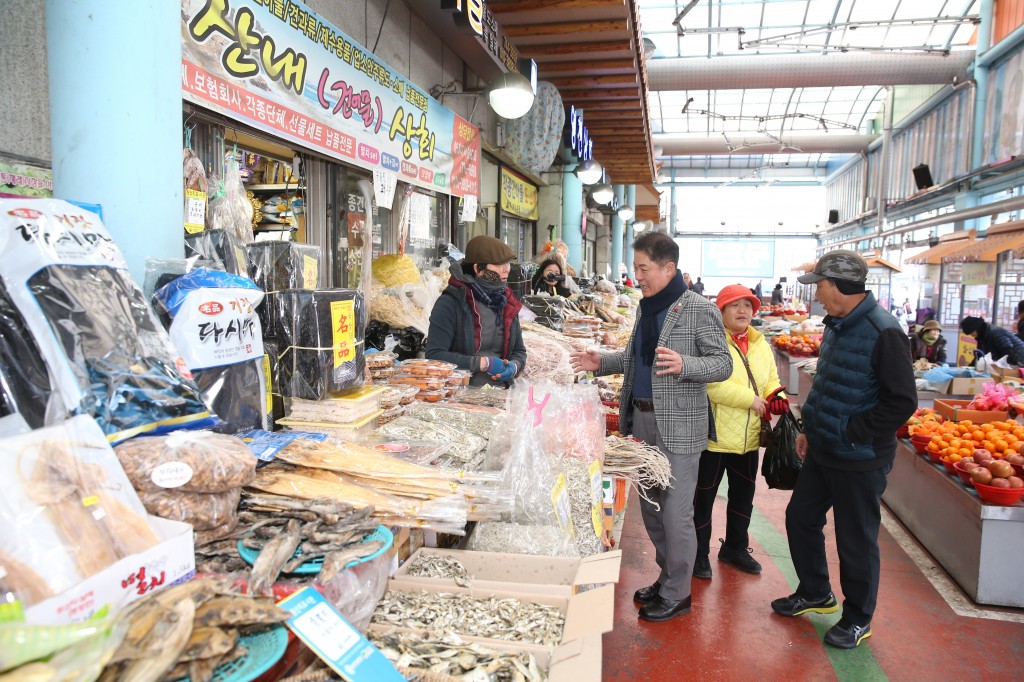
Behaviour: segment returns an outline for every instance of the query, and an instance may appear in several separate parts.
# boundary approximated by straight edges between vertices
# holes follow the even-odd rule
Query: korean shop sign
[[[495,17],[483,0],[440,0],[442,10],[453,13],[456,24],[475,34],[480,40],[486,49],[500,61],[508,71],[515,73],[519,72],[519,52],[515,45],[503,34]]]
[[[593,141],[590,137],[589,131],[584,124],[583,118],[584,114],[583,110],[576,109],[575,106],[570,106],[570,115],[567,119],[569,127],[570,148],[575,151],[580,160],[586,160],[592,158],[593,154]]]
[[[539,216],[538,209],[538,191],[536,186],[504,167],[500,168],[500,203],[502,211],[530,220],[537,220]]]
[[[388,169],[410,184],[459,196],[479,193],[480,138],[477,128],[441,105],[363,47],[296,0],[182,0],[182,90],[185,99],[296,143],[369,170]]]

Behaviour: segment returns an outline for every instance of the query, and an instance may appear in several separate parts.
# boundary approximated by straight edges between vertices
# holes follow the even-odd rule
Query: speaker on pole
[[[924,164],[920,164],[912,169],[916,185],[918,190],[924,190],[934,185],[934,183],[928,165]]]
[[[830,209],[828,215],[828,222],[831,224],[835,224],[839,222],[839,212],[835,209]]]

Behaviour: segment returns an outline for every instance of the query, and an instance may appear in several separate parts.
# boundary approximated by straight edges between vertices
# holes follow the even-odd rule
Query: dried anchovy
[[[463,461],[468,461],[475,455],[485,449],[487,444],[486,440],[476,435],[468,433],[446,424],[425,421],[407,415],[403,415],[397,419],[378,428],[378,432],[389,437],[423,441],[433,441],[453,444],[453,448],[448,452],[448,456]]]
[[[461,561],[450,556],[423,553],[410,564],[407,575],[417,577],[442,578],[452,578],[456,584],[462,587],[469,587],[471,576]]]
[[[460,430],[480,437],[489,441],[498,421],[493,416],[484,413],[467,411],[442,405],[436,405],[428,403],[418,402],[409,406],[407,411],[408,415],[425,421],[444,424]]]
[[[468,544],[468,549],[476,551],[499,552],[551,556],[578,556],[578,551],[568,533],[553,525],[533,525],[502,522],[486,522],[478,524]]]
[[[552,647],[561,641],[565,618],[564,614],[553,606],[534,603],[525,603],[515,598],[476,598],[463,594],[437,593],[413,593],[388,591],[375,609],[372,623],[429,630],[440,635],[455,633],[463,635],[522,642],[529,642]]]
[[[594,504],[592,482],[590,476],[588,463],[577,457],[566,457],[563,461],[566,479],[566,487],[570,501],[570,505],[576,545],[580,555],[584,557],[593,555],[601,552],[603,548],[601,538],[595,534],[592,514]]]
[[[393,632],[383,633],[372,629],[366,636],[390,660],[399,668],[424,669],[466,680],[483,680],[498,682],[544,682],[547,678],[546,671],[541,670],[532,654],[524,651],[519,653],[497,652],[480,643],[467,643],[456,635],[449,635],[437,640],[424,640],[420,636]]]

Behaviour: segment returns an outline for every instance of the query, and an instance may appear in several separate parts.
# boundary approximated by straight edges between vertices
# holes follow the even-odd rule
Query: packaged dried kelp
[[[110,440],[117,441],[142,431],[209,425],[210,414],[183,361],[128,272],[124,258],[97,215],[58,199],[0,199],[0,274],[14,304],[21,313],[49,369],[52,384],[69,412],[84,412],[94,417]]]
[[[279,361],[279,379],[283,396],[319,400],[337,391],[362,384],[365,370],[364,339],[366,320],[364,301],[361,291],[348,289],[288,290],[277,294],[279,306],[278,310],[281,333]]]
[[[245,245],[232,234],[224,230],[205,230],[197,234],[185,236],[185,258],[196,258],[195,267],[201,267],[216,270],[221,270],[237,275],[248,276],[248,260]]]
[[[155,298],[172,319],[170,326],[171,339],[182,351],[185,363],[191,370],[204,399],[223,423],[214,430],[227,433],[270,427],[267,404],[270,390],[263,373],[263,344],[260,323],[256,311],[264,294],[248,277],[202,268],[181,276],[157,291]]]
[[[279,304],[276,292],[294,289],[317,289],[319,279],[321,250],[319,246],[290,242],[269,241],[251,244],[246,247],[249,267],[249,276],[267,295],[263,305],[258,309],[265,339],[279,339],[281,331],[278,326],[279,314]]]
[[[280,351],[280,344],[275,340],[264,339],[264,361],[263,366],[264,380],[270,388],[271,396],[269,407],[270,417],[270,426],[267,430],[272,430],[277,421],[285,417],[284,398],[281,388],[279,363]]]
[[[19,414],[30,428],[39,428],[60,419],[64,413],[59,400],[51,400],[53,396],[48,369],[23,317],[15,306],[1,280],[0,282],[0,418]],[[6,430],[0,425],[0,432]]]

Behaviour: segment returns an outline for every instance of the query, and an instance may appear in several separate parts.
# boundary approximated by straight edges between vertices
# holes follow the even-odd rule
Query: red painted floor
[[[770,600],[792,593],[786,577],[792,570],[785,541],[784,514],[789,492],[769,490],[762,485],[755,498],[755,507],[762,517],[760,535],[768,549],[751,536],[754,555],[765,568],[759,576],[747,575],[716,561],[714,546],[724,530],[725,502],[720,496],[715,509],[712,557],[713,580],[693,580],[693,611],[666,623],[648,623],[637,619],[632,592],[653,582],[657,574],[652,545],[646,537],[635,496],[630,499],[622,535],[623,563],[616,594],[614,631],[604,636],[604,679],[609,681],[756,680],[855,680],[954,680],[983,679],[987,682],[1024,679],[1024,623],[958,616],[884,527],[880,534],[882,573],[878,607],[872,625],[873,635],[854,651],[839,651],[821,643],[821,633],[839,616],[814,616],[822,629],[820,634],[810,617],[782,618],[770,610]],[[828,548],[834,590],[841,602],[835,541],[829,539]],[[1024,616],[1024,610],[1003,610],[1007,613]],[[826,538],[831,538],[831,525],[826,527]]]

